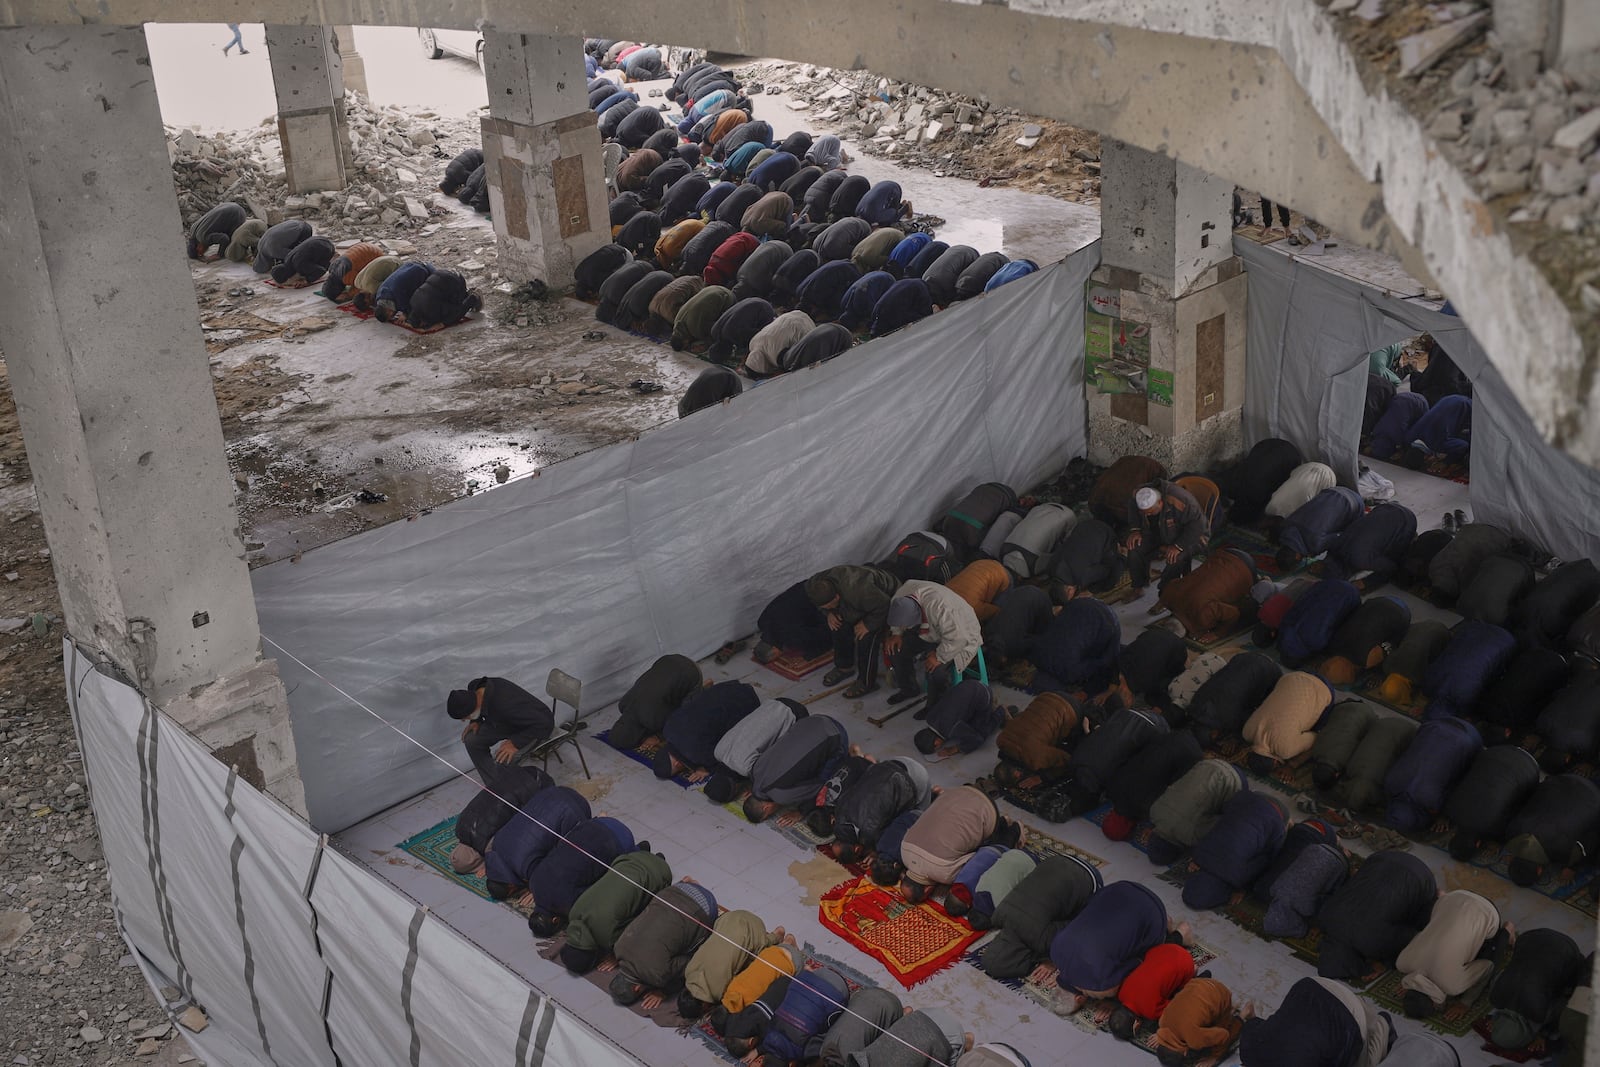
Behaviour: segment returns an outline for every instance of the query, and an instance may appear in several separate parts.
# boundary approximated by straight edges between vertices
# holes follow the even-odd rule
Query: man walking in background
[[[232,38],[224,47],[224,55],[228,55],[229,51],[236,45],[239,49],[240,55],[248,55],[248,51],[244,46],[242,40],[240,25],[236,23],[228,23],[227,26],[232,32]]]

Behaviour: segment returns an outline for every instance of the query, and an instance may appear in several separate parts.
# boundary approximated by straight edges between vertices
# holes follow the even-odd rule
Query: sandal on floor
[[[741,639],[728,642],[718,650],[714,657],[715,662],[720,665],[726,664],[736,655],[746,647],[746,641]]]
[[[855,672],[854,668],[834,668],[826,673],[822,679],[822,684],[829,687],[836,685],[848,678],[852,676]]]
[[[878,691],[879,687],[876,685],[866,686],[856,683],[845,689],[842,694],[845,699],[859,699]]]

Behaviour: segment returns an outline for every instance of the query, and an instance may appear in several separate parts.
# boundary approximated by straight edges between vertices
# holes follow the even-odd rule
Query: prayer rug
[[[398,845],[400,849],[416,857],[448,878],[484,899],[492,899],[487,892],[485,880],[482,875],[466,875],[455,872],[450,863],[450,854],[458,843],[455,832],[458,816],[452,815],[434,826],[410,837]]]
[[[470,321],[473,321],[465,317],[453,323],[440,323],[424,328],[417,328],[402,322],[392,322],[391,324],[418,335],[426,335],[436,333],[455,325]]]
[[[895,890],[878,886],[867,876],[841,883],[823,896],[819,909],[819,920],[826,926],[864,952],[881,962],[899,984],[907,989],[954,964],[981,935],[962,920],[950,917],[938,903],[909,904]]]
[[[1450,460],[1442,456],[1435,456],[1427,459],[1424,465],[1424,472],[1432,476],[1452,481],[1461,484],[1470,484],[1470,468],[1468,464]]]
[[[1189,647],[1201,652],[1208,652],[1233,643],[1251,631],[1255,624],[1254,604],[1250,604],[1248,610],[1241,609],[1240,617],[1233,627],[1217,631],[1204,635],[1190,636],[1176,617],[1170,614],[1148,624],[1146,629],[1161,629],[1184,638]]]
[[[1491,1021],[1487,1013],[1472,1024],[1472,1031],[1483,1040],[1481,1048],[1495,1057],[1517,1063],[1523,1063],[1546,1060],[1551,1054],[1550,1043],[1543,1037],[1536,1038],[1532,1044],[1522,1050],[1509,1050],[1494,1044],[1491,1038]]]
[[[316,279],[308,281],[281,283],[274,280],[269,276],[263,277],[262,280],[267,286],[279,289],[304,289],[318,284],[326,277],[326,273]]]
[[[1136,824],[1131,835],[1121,843],[1130,845],[1143,854],[1148,854],[1149,843],[1153,830],[1153,825],[1147,821],[1141,821]],[[1084,818],[1095,825],[1102,827],[1106,818],[1113,811],[1113,806],[1108,803],[1085,814]]]
[[[791,681],[797,681],[809,674],[832,664],[834,655],[830,649],[813,658],[807,659],[795,650],[786,648],[781,650],[776,658],[761,665]]]
[[[1480,985],[1477,995],[1470,1002],[1457,997],[1449,999],[1443,1008],[1419,1022],[1438,1033],[1459,1037],[1474,1031],[1480,1020],[1486,1020],[1490,1010],[1488,990],[1490,983],[1484,980]],[[1389,970],[1375,982],[1363,990],[1364,994],[1397,1019],[1404,1017],[1402,999],[1406,991],[1401,984],[1404,977],[1396,970]]]
[[[1089,1000],[1080,1010],[1065,1018],[1074,1025],[1089,1033],[1109,1033],[1109,1020],[1120,1003],[1115,999]],[[1021,977],[1020,979],[993,979],[1037,1005],[1053,1012],[1055,1008],[1057,987],[1053,979],[1040,984]],[[1155,1042],[1156,1025],[1149,1023],[1140,1024],[1132,1045],[1153,1055],[1158,1051]],[[1218,955],[1198,941],[1190,950],[1198,974]],[[1203,1058],[1192,1058],[1184,1061],[1194,1067],[1215,1067],[1228,1059],[1232,1046]],[[963,955],[962,961],[981,971],[982,950],[972,950]]]
[[[358,310],[353,302],[338,304],[337,309],[360,320],[364,321],[370,319],[374,316],[374,312],[370,310],[366,311]]]
[[[761,823],[776,831],[787,840],[807,852],[814,851],[833,840],[832,835],[819,836],[812,831],[799,811],[792,808],[781,809]],[[750,822],[743,810],[744,800],[748,793],[746,792],[723,805],[724,809],[743,821]]]
[[[1032,827],[1024,827],[1024,835],[1019,847],[1037,860],[1041,860],[1053,856],[1067,856],[1075,858],[1095,868],[1105,867],[1106,860],[1077,846],[1043,833]]]
[[[650,769],[654,774],[654,760],[655,748],[643,749],[618,749],[613,746],[612,750]],[[687,774],[680,774],[669,779],[681,788],[689,789],[701,783],[691,782]],[[595,740],[608,744],[609,730],[599,732],[595,736]]]

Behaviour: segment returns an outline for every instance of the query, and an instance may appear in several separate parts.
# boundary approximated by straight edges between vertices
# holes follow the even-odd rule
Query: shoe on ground
[[[822,681],[825,686],[833,686],[854,675],[855,672],[853,668],[834,668],[826,673],[823,677]]]
[[[892,706],[921,695],[920,691],[915,689],[907,690],[902,689],[891,694],[887,699],[887,703]]]

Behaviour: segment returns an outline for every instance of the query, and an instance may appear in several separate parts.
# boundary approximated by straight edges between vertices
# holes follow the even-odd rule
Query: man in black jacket
[[[487,676],[472,680],[465,689],[451,691],[447,700],[447,713],[454,719],[467,721],[462,733],[462,741],[485,786],[494,787],[497,777],[510,766],[520,748],[551,736],[555,726],[553,712],[545,703],[507,679]]]

